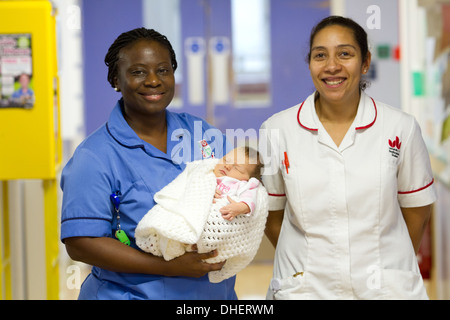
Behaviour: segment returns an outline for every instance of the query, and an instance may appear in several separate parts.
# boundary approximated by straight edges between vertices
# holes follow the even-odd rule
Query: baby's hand
[[[216,203],[216,199],[218,199],[222,198],[222,191],[221,191],[218,189],[216,189],[213,200],[213,203]]]
[[[250,209],[248,205],[244,202],[237,202],[232,199],[228,196],[227,195],[227,199],[231,203],[221,208],[220,211],[222,213],[222,217],[227,220],[232,221],[237,215],[241,214],[245,214],[250,212]]]

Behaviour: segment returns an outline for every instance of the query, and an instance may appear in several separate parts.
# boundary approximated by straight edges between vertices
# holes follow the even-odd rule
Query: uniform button
[[[271,280],[271,286],[273,291],[275,292],[280,290],[281,288],[281,281],[282,280],[275,278]]]

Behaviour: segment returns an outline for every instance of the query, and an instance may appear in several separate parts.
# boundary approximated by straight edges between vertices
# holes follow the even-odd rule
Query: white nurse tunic
[[[313,94],[300,104],[276,114],[263,123],[260,133],[267,136],[269,150],[262,152],[265,165],[264,184],[269,194],[269,210],[285,210],[283,223],[276,250],[273,276],[267,298],[283,299],[427,299],[410,236],[400,208],[425,206],[434,202],[436,198],[429,158],[418,124],[413,117],[387,105],[375,101],[362,92],[356,118],[338,148],[322,125],[315,111]]]

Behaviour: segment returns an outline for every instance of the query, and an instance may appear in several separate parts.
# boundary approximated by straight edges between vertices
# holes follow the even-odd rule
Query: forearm
[[[210,264],[203,261],[218,255],[216,251],[200,254],[195,252],[186,253],[180,257],[167,261],[162,258],[141,251],[125,245],[114,239],[105,237],[100,238],[78,237],[64,239],[66,248],[70,257],[74,260],[82,262],[115,272],[153,274],[167,276],[177,276],[200,277],[211,271],[216,271],[221,269],[225,262],[216,263]]]
[[[401,208],[404,220],[405,220],[412,243],[416,254],[418,253],[425,229],[428,223],[431,213],[431,205],[413,208]]]
[[[269,211],[266,224],[265,233],[267,237],[274,247],[276,247],[281,229],[281,227],[284,215],[284,210],[279,210],[277,211]]]
[[[161,258],[148,254],[125,245],[115,239],[104,237],[99,238],[79,237],[65,239],[66,248],[70,257],[74,260],[79,261],[105,269],[116,272],[134,273],[157,274],[163,275],[165,261]]]

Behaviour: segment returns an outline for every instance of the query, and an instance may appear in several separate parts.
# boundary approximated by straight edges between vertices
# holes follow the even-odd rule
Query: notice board
[[[62,147],[60,129],[59,82],[57,74],[56,24],[55,13],[50,1],[0,1],[0,180],[23,179],[51,179],[55,178],[61,163],[62,153]]]

